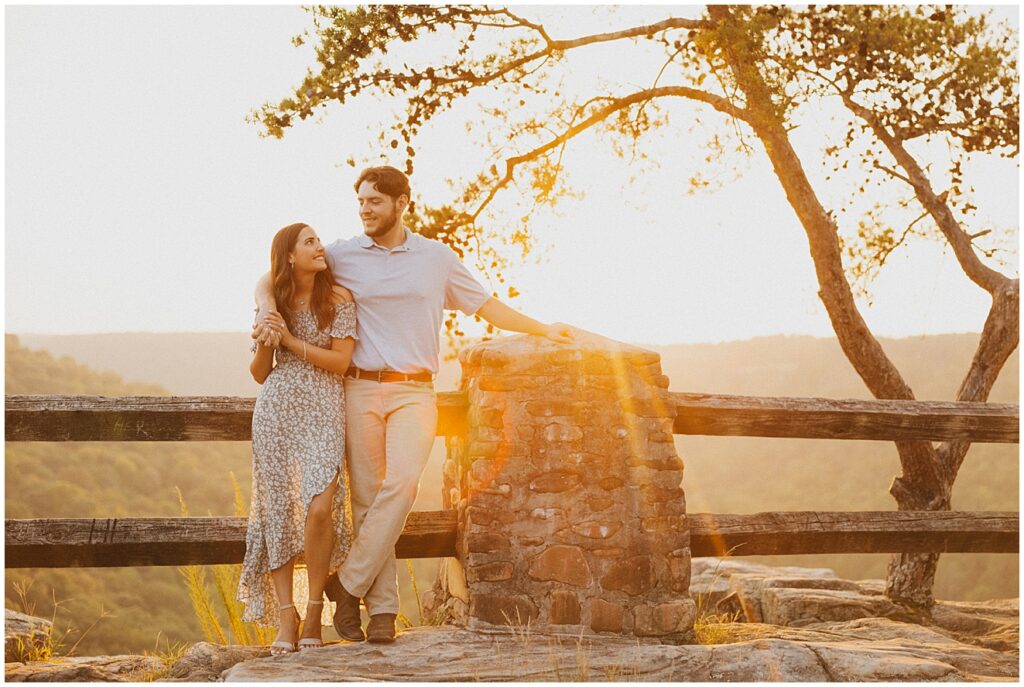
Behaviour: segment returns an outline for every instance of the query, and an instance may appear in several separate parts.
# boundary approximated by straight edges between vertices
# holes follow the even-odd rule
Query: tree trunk
[[[913,400],[913,392],[881,347],[859,312],[843,267],[836,224],[820,203],[789,140],[784,121],[784,113],[772,98],[772,93],[759,70],[757,54],[741,27],[734,22],[729,7],[708,6],[709,14],[718,27],[720,47],[730,70],[745,98],[748,121],[763,144],[777,176],[807,235],[820,289],[819,294],[845,355],[875,398]],[[957,472],[943,458],[960,452],[945,444],[942,457],[936,446],[927,441],[896,441],[902,471],[889,488],[900,510],[950,510],[950,490]],[[937,554],[900,554],[890,561],[886,593],[895,600],[926,608],[933,604],[932,590],[938,558]],[[977,354],[972,373],[994,361],[996,373],[1005,359],[1002,349],[993,359]],[[1006,321],[994,322],[991,316],[985,327],[1005,331]],[[1014,335],[999,337],[1004,343]],[[988,374],[990,387],[995,375]]]
[[[932,592],[937,565],[940,555],[932,553],[904,553],[893,555],[888,564],[885,594],[892,599],[910,605],[927,609],[934,605],[934,598]]]

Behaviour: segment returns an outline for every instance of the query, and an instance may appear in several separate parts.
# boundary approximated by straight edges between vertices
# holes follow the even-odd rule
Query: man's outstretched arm
[[[544,336],[553,341],[561,343],[571,343],[574,339],[572,332],[566,324],[562,323],[544,324],[517,311],[492,296],[476,313],[490,324],[502,330]]]

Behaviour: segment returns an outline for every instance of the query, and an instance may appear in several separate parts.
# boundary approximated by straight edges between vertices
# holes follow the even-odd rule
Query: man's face
[[[400,216],[405,204],[405,196],[401,196],[396,200],[376,189],[370,181],[363,181],[356,194],[359,205],[359,214],[363,224],[365,234],[372,238],[382,236],[392,229],[400,220]]]

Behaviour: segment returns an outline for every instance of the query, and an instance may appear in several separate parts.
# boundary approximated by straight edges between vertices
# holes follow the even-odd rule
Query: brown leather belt
[[[387,370],[368,371],[352,366],[347,369],[345,376],[353,378],[373,380],[380,383],[410,381],[425,382],[433,382],[433,375],[427,372],[408,374],[395,371]]]

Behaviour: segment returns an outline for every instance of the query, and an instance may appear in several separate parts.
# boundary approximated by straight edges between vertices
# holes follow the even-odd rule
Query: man
[[[490,296],[447,245],[407,231],[402,222],[411,195],[407,176],[390,165],[364,169],[355,184],[364,234],[349,240],[339,240],[326,247],[327,260],[338,282],[348,288],[357,305],[358,333],[351,366],[345,376],[347,448],[353,515],[356,537],[343,567],[328,582],[327,595],[338,604],[333,623],[340,636],[351,641],[391,642],[395,637],[395,619],[399,609],[395,546],[417,494],[419,481],[436,435],[437,407],[432,382],[439,365],[439,335],[444,309],[458,309],[467,314],[476,314],[499,329],[544,336],[556,342],[572,342],[572,332],[563,324],[543,324],[520,313]],[[255,292],[260,311],[253,336],[273,345],[278,335],[262,320],[274,307],[269,275],[263,275]],[[371,619],[364,636],[359,611],[360,598],[364,601]]]

